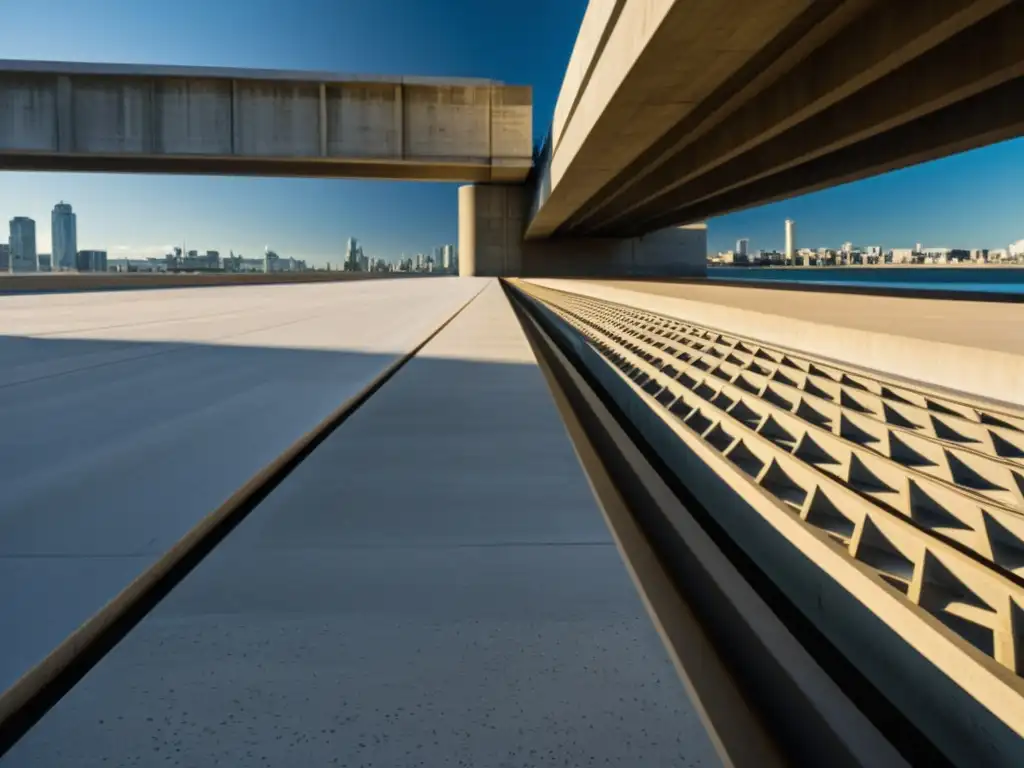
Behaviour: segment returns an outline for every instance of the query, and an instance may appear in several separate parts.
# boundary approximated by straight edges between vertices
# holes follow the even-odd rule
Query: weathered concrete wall
[[[542,240],[523,240],[524,216],[529,203],[527,187],[518,185],[466,185],[459,189],[459,231],[460,275],[467,276],[699,276],[706,274],[706,224],[661,230],[638,238],[574,238]]]
[[[338,175],[502,181],[522,181],[532,165],[532,89],[477,80],[432,81],[411,78],[326,80],[299,73],[269,73],[241,71],[144,69],[0,62],[0,168],[216,173],[264,173],[268,175]]]

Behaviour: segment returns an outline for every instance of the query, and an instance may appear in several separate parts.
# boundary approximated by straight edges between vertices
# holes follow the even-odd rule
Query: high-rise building
[[[749,239],[745,238],[737,240],[735,252],[738,256],[746,257],[748,253]]]
[[[785,223],[785,261],[790,264],[794,264],[796,242],[795,227],[795,221],[786,218]]]
[[[0,243],[0,272],[10,272],[10,246],[6,243]]]
[[[10,235],[9,239],[10,253],[10,272],[34,272],[39,270],[36,246],[36,227],[33,219],[26,217],[15,217],[10,222]]]
[[[85,272],[107,272],[107,252],[98,250],[84,250],[77,253],[76,264],[78,271]]]
[[[445,244],[442,249],[442,267],[444,272],[451,274],[457,272],[457,268],[455,256],[455,247],[451,244]]]
[[[53,207],[51,217],[52,251],[51,258],[52,272],[77,270],[77,227],[76,216],[73,212],[71,205],[62,201]]]

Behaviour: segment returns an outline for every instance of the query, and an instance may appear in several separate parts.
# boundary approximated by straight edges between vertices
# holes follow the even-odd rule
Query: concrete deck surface
[[[212,288],[0,297],[0,626],[0,689],[5,689],[114,595],[204,516],[371,379],[399,354],[408,351],[483,286],[485,282],[442,278],[277,286]]]
[[[496,281],[462,314],[331,436],[117,647],[6,756],[3,767],[128,765],[235,766],[690,766],[715,764],[717,759],[614,547],[530,349]]]

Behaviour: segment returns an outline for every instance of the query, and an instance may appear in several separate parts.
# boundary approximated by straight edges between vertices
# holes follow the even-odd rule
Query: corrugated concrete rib
[[[496,281],[306,460],[263,504],[8,754],[4,766],[117,764],[169,755],[185,764],[280,765],[360,764],[581,765],[597,759],[620,765],[714,764],[714,753],[619,558],[523,333]]]

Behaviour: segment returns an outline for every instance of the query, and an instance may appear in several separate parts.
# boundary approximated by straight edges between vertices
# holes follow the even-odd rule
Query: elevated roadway
[[[715,765],[715,751],[625,570],[531,349],[498,283],[492,283],[336,430],[0,761],[7,766],[94,766],[170,760],[189,765],[531,765]]]
[[[883,0],[728,0],[724,2],[597,0],[589,4],[558,99],[545,163],[538,169],[538,190],[526,227],[527,237],[631,237],[854,180],[1020,135],[1024,130],[1024,51],[1018,43],[1024,31],[1024,4],[1010,0],[940,0],[918,3],[896,3]]]
[[[465,181],[523,181],[532,166],[532,89],[479,79],[378,76],[334,73],[0,60],[0,170],[42,170],[372,178]]]
[[[206,515],[400,355],[409,350],[478,291],[483,282],[442,278],[311,285],[160,290],[0,297],[0,614],[0,689],[5,689],[105,604]]]

